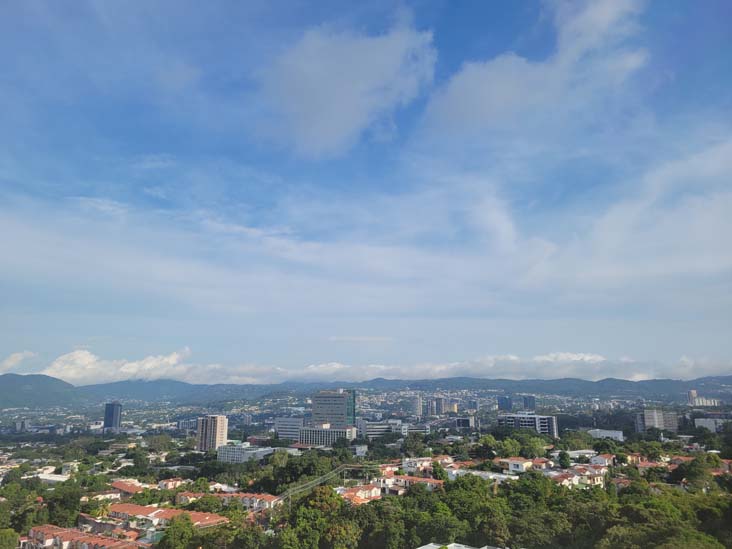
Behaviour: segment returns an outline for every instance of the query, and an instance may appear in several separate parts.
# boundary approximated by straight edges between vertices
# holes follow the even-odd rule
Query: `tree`
[[[172,518],[163,538],[158,545],[158,549],[186,549],[194,535],[194,528],[189,515],[185,513]]]
[[[432,463],[432,474],[433,478],[438,480],[447,481],[448,477],[447,471],[445,469],[440,463],[436,461]]]
[[[0,529],[0,549],[16,549],[18,546],[19,535],[13,530],[8,528]]]
[[[558,458],[558,463],[561,468],[566,469],[570,467],[571,466],[571,462],[570,458],[569,453],[563,450],[559,453]]]

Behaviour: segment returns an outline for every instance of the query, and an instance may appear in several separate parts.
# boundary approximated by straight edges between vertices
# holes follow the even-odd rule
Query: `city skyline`
[[[730,272],[732,133],[730,4],[717,0],[703,6],[608,0],[599,2],[517,2],[510,5],[390,2],[306,5],[159,3],[147,5],[19,3],[6,6],[0,22],[0,57],[8,75],[0,84],[0,233],[0,252],[6,260],[0,276],[0,373],[45,373],[78,385],[128,379],[177,379],[192,382],[262,383],[292,380],[424,379],[465,375],[478,377],[691,378],[732,372]]]

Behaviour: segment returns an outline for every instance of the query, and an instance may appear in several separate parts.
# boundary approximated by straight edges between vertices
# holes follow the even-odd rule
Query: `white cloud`
[[[587,125],[590,120],[610,119],[607,100],[612,98],[626,79],[646,63],[646,54],[642,49],[625,47],[623,42],[635,29],[634,19],[639,11],[640,3],[633,0],[603,0],[592,2],[563,2],[553,4],[557,37],[556,52],[545,60],[531,60],[511,52],[501,54],[491,60],[467,62],[431,99],[426,115],[427,131],[434,139],[448,141],[461,136],[485,144],[504,141],[512,135],[517,135],[519,144],[510,139],[508,148],[549,148],[553,144],[541,142],[549,136],[579,125]]]
[[[607,359],[601,355],[589,353],[578,353],[557,352],[544,355],[536,356],[532,359],[536,362],[559,363],[569,363],[576,362],[595,363],[607,361]]]
[[[27,350],[24,351],[13,353],[0,362],[0,373],[7,372],[15,369],[24,361],[29,358],[35,357],[36,353]]]
[[[683,358],[672,364],[637,361],[624,357],[615,361],[593,353],[556,352],[525,359],[516,355],[490,355],[471,360],[440,363],[390,364],[351,364],[334,361],[307,365],[303,368],[292,369],[256,364],[201,364],[189,361],[191,350],[185,349],[165,355],[148,356],[138,360],[104,359],[87,350],[77,350],[58,357],[42,373],[59,378],[76,385],[84,385],[134,379],[152,380],[161,379],[173,379],[202,384],[220,383],[249,384],[279,383],[285,381],[324,381],[360,382],[377,378],[396,379],[437,379],[461,376],[494,379],[552,379],[568,377],[595,380],[611,377],[634,380],[658,378],[672,378],[689,379],[709,375],[728,375],[731,363],[705,358]]]
[[[274,129],[279,138],[292,144],[299,153],[309,156],[331,155],[341,151],[354,143],[364,131],[388,118],[398,108],[414,100],[422,88],[431,81],[436,57],[431,34],[400,25],[381,35],[367,35],[321,27],[308,30],[298,42],[276,59],[272,66],[264,72],[261,79],[262,95],[274,114],[278,127]]]
[[[191,356],[190,349],[184,348],[166,355],[150,355],[137,360],[102,358],[87,349],[78,349],[58,357],[41,373],[58,378],[76,385],[86,385],[128,380],[145,380],[174,379],[192,383],[230,383],[243,384],[282,381],[288,378],[289,372],[281,368],[261,365],[245,364],[230,365],[214,364],[200,364],[188,360]]]

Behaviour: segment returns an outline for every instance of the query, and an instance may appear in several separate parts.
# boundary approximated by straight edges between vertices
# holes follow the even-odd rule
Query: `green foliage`
[[[194,528],[189,515],[183,514],[173,518],[165,532],[164,536],[158,545],[158,549],[186,549],[194,536]]]
[[[18,545],[18,541],[19,537],[17,533],[13,530],[8,528],[0,529],[0,549],[16,549]]]

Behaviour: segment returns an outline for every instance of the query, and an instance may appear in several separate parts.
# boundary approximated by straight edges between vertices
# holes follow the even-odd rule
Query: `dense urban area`
[[[155,546],[165,549],[196,547],[326,548],[551,547],[732,548],[732,411],[723,400],[690,388],[682,400],[598,397],[461,388],[452,382],[449,389],[417,390],[407,387],[395,390],[332,388],[309,391],[280,391],[245,399],[196,404],[125,399],[102,402],[69,402],[66,406],[2,408],[0,448],[0,549],[129,549]]]

